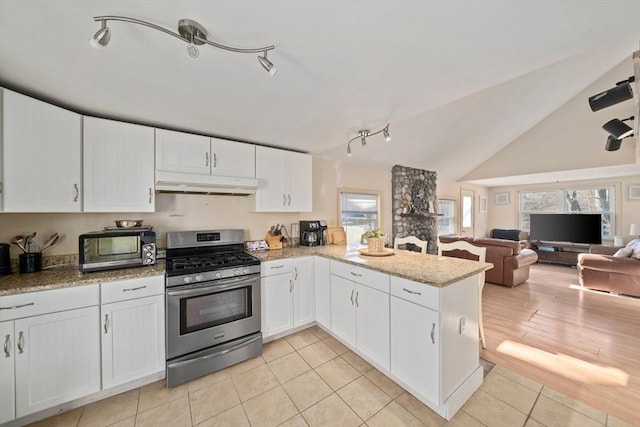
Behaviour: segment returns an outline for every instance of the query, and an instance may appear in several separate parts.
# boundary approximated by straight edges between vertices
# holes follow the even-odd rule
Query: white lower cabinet
[[[100,359],[99,312],[99,294],[97,284],[81,287],[14,295],[0,298],[0,327],[4,347],[2,357],[0,377],[0,389],[2,396],[0,407],[0,422],[8,421],[100,391]]]
[[[317,323],[328,329],[331,327],[331,317],[330,282],[331,278],[330,269],[330,260],[323,257],[316,256],[314,259],[315,287],[315,305],[316,319]]]
[[[434,402],[438,402],[439,396],[439,373],[440,369],[439,346],[439,339],[437,335],[439,328],[439,316],[437,312],[414,303],[392,296],[391,301],[391,372],[409,386]]]
[[[261,266],[261,298],[262,328],[263,338],[267,338],[305,324],[313,322],[315,318],[314,257],[301,257],[299,258],[264,262]]]
[[[331,331],[344,341],[356,348],[384,369],[389,370],[390,360],[390,340],[389,305],[389,275],[331,260],[330,316],[331,320]]]
[[[102,284],[101,328],[102,342],[102,370],[103,388],[107,389],[122,384],[165,370],[165,323],[164,276],[148,278],[127,280]],[[116,301],[105,304],[105,301]]]

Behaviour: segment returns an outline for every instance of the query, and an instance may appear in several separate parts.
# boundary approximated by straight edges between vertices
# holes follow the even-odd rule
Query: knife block
[[[282,241],[283,236],[281,235],[271,235],[268,231],[265,237],[265,240],[270,249],[282,249],[283,246]]]

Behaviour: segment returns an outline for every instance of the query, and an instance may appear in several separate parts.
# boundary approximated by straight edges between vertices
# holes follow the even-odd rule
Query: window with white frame
[[[456,235],[456,201],[452,199],[438,199],[438,210],[441,215],[438,222],[438,235]]]
[[[373,192],[369,193],[365,192],[345,191],[340,191],[340,225],[345,228],[348,243],[360,242],[362,234],[368,231],[379,228],[379,194]]]
[[[589,213],[602,214],[602,238],[613,237],[615,233],[615,187],[602,187],[558,189],[554,190],[528,191],[520,191],[519,198],[520,229],[530,231],[530,213]]]

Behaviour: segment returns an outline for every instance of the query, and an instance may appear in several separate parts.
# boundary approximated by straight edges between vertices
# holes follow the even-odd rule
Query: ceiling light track
[[[196,21],[189,19],[180,19],[178,23],[178,33],[149,22],[139,19],[122,16],[103,15],[94,17],[94,21],[101,22],[101,27],[95,34],[91,40],[91,45],[98,48],[107,46],[110,40],[111,34],[111,30],[107,25],[107,21],[118,21],[136,24],[148,27],[162,32],[177,38],[189,44],[198,46],[199,45],[207,44],[220,49],[238,53],[263,53],[263,55],[258,57],[259,62],[266,71],[272,76],[276,75],[277,69],[267,58],[267,52],[276,48],[272,45],[258,48],[240,48],[229,46],[211,41],[207,39],[208,34],[205,28]]]
[[[389,132],[389,123],[384,128],[376,132],[372,133],[369,129],[364,129],[359,131],[357,136],[348,141],[347,148],[347,152],[348,156],[351,156],[352,152],[350,143],[357,139],[360,139],[361,145],[365,147],[367,143],[366,138],[372,136],[382,133],[385,138],[385,142],[389,142],[391,139]]]

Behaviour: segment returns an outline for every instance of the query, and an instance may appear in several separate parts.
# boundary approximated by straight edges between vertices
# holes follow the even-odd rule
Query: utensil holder
[[[34,252],[32,253],[24,253],[19,255],[19,272],[22,274],[38,272],[42,270],[42,252]]]

